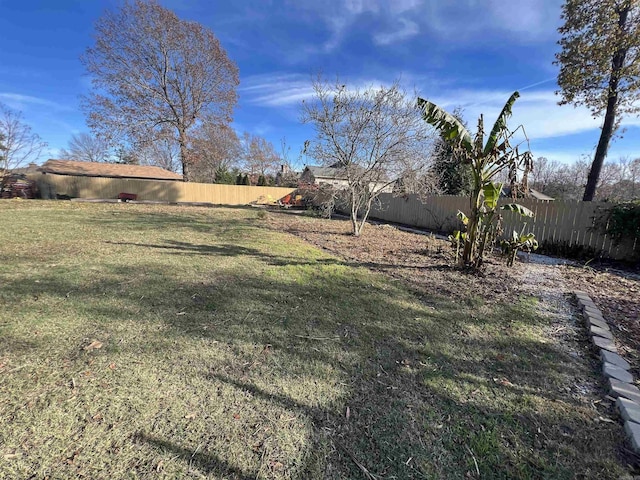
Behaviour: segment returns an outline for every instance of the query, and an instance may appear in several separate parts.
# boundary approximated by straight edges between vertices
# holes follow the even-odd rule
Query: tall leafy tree
[[[441,194],[452,195],[467,195],[471,193],[472,175],[470,164],[464,162],[464,159],[457,158],[455,149],[444,139],[440,137],[434,142],[433,155],[433,159],[434,163],[433,168],[437,183],[437,188]],[[462,123],[466,128],[467,126],[462,117],[462,112],[460,108],[453,109],[452,115]]]
[[[619,126],[620,120],[624,115],[637,114],[639,110],[637,103],[640,93],[640,2],[636,0],[566,0],[562,12],[564,24],[558,29],[562,36],[559,42],[562,49],[556,56],[556,64],[560,66],[558,81],[562,97],[561,104],[583,105],[589,107],[594,117],[600,117],[604,111],[604,119],[600,136],[584,192],[583,201],[593,200],[601,171],[612,137]]]
[[[173,131],[179,147],[183,173],[186,181],[190,179],[189,133],[200,121],[207,121],[220,124],[229,122],[237,99],[236,88],[239,82],[237,65],[228,56],[213,32],[198,23],[180,19],[173,12],[162,7],[154,0],[136,0],[124,4],[120,9],[106,12],[95,25],[95,45],[88,49],[82,58],[85,67],[92,79],[93,93],[84,99],[83,106],[91,129],[110,141],[123,137],[136,146],[155,140],[158,135],[165,137],[167,128]]]

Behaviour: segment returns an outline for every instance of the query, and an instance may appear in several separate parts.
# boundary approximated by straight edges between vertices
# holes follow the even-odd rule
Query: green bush
[[[611,237],[612,240],[617,244],[629,241],[633,242],[636,238],[640,238],[640,201],[616,204],[602,215],[596,219],[596,227]]]

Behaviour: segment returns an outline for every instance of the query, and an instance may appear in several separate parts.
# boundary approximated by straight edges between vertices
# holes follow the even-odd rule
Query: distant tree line
[[[240,184],[253,185],[272,185],[276,183],[276,177],[284,162],[271,143],[263,137],[245,132],[240,137],[226,124],[201,124],[189,136],[187,142],[187,150],[190,160],[190,175],[192,181],[204,183]],[[60,152],[60,158],[79,161],[116,163],[158,166],[171,171],[181,171],[179,144],[170,137],[161,137],[145,144],[135,145],[120,144],[114,147],[101,137],[84,132],[72,135],[67,147]]]
[[[534,168],[529,177],[529,185],[534,189],[560,200],[582,200],[590,169],[590,161],[586,159],[580,159],[568,164],[541,157],[534,162]],[[621,157],[616,160],[605,161],[601,170],[594,199],[621,202],[640,200],[640,158],[632,159],[625,157]]]

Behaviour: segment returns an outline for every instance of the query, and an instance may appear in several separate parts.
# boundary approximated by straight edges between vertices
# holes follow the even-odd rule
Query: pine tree
[[[449,195],[469,195],[471,192],[472,178],[472,173],[470,165],[462,161],[454,155],[453,148],[446,142],[442,139],[438,138],[435,143],[434,150],[434,170],[437,180],[437,185],[438,189],[442,194]]]
[[[604,111],[604,121],[585,190],[583,200],[588,201],[593,200],[601,170],[613,135],[619,126],[621,118],[625,115],[636,114],[640,111],[637,101],[640,97],[640,5],[639,0],[566,0],[562,12],[563,25],[558,29],[562,36],[559,43],[563,50],[556,55],[556,64],[560,66],[558,81],[562,98],[560,104],[584,105],[590,108],[593,116],[598,118]]]

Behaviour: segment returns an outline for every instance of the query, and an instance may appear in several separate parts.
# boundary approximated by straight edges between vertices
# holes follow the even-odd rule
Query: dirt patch
[[[487,298],[489,302],[504,299],[515,293],[519,278],[527,268],[527,264],[519,263],[513,268],[507,268],[503,259],[496,257],[487,258],[486,271],[492,274],[471,274],[463,273],[456,269],[453,252],[449,243],[434,236],[406,232],[389,225],[367,225],[362,236],[356,239],[351,233],[349,221],[341,219],[324,219],[275,213],[270,215],[268,221],[271,228],[292,233],[349,261],[406,281],[418,289],[422,289],[453,297],[460,295],[465,297],[479,295]]]

